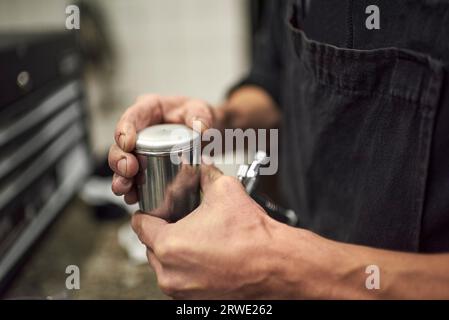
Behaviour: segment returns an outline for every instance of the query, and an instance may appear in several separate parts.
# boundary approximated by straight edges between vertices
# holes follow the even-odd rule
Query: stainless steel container
[[[139,161],[139,171],[136,177],[136,182],[138,193],[140,210],[168,221],[177,221],[192,211],[199,205],[200,199],[199,181],[200,177],[200,134],[185,126],[177,124],[163,124],[149,127],[139,132],[137,137],[135,153]]]

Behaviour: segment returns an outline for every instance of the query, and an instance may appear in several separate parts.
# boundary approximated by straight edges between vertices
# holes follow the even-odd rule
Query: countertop
[[[130,262],[124,250],[118,245],[117,232],[120,227],[129,222],[129,217],[106,221],[96,219],[92,209],[76,197],[58,217],[32,249],[7,289],[3,295],[3,299],[19,299],[23,298],[36,299],[168,299],[157,287],[156,277],[148,264],[140,265],[135,265]],[[65,273],[68,265],[75,265],[79,267],[80,273],[80,289],[68,290],[65,285],[66,279],[69,275]]]

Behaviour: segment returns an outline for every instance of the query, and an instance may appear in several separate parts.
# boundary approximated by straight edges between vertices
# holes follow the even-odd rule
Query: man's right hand
[[[193,121],[201,121],[202,125],[202,131],[212,127],[217,127],[220,118],[217,114],[217,109],[212,108],[209,104],[201,100],[177,96],[164,96],[149,94],[138,97],[134,104],[127,109],[120,119],[116,127],[115,134],[115,143],[111,146],[108,157],[109,165],[114,172],[112,183],[112,191],[117,195],[124,195],[125,202],[129,204],[137,202],[137,194],[133,182],[133,177],[138,173],[138,162],[135,156],[131,153],[135,147],[137,132],[151,125],[162,123],[175,123],[184,124],[190,127],[193,127]]]

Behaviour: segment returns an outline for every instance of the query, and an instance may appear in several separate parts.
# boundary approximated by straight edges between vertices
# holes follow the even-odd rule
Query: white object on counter
[[[146,251],[146,247],[140,241],[137,236],[132,229],[128,222],[119,228],[118,233],[118,241],[120,246],[127,252],[130,262],[135,265],[146,264],[147,262]]]

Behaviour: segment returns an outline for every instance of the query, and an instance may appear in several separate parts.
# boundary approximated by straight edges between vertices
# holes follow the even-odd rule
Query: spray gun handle
[[[294,211],[290,209],[286,209],[276,204],[268,197],[264,195],[256,193],[253,193],[251,196],[256,202],[266,210],[269,216],[276,220],[287,224],[291,226],[296,226],[298,223],[298,218]]]
[[[265,163],[267,156],[264,151],[258,151],[255,156],[253,162],[249,165],[244,164],[239,166],[237,173],[238,178],[245,188],[246,192],[260,205],[264,208],[271,217],[277,220],[293,226],[297,225],[298,219],[293,210],[283,208],[277,205],[267,197],[256,193],[255,190],[257,185],[260,167]]]

